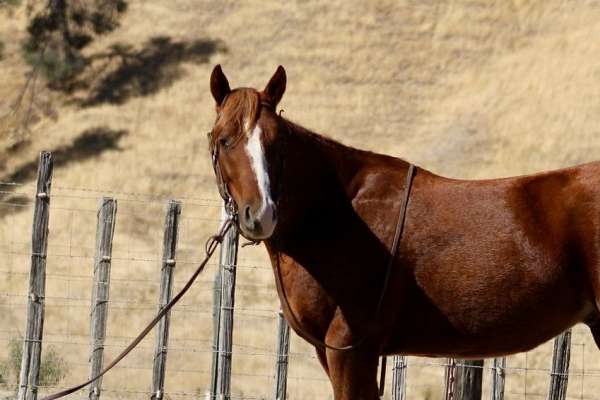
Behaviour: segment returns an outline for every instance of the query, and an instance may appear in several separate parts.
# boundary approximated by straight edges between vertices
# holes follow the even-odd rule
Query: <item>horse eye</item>
[[[230,145],[230,141],[228,136],[224,136],[220,138],[219,139],[219,143],[222,147],[226,148]]]

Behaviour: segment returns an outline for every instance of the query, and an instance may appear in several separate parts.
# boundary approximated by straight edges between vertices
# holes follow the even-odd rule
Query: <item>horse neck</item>
[[[363,152],[351,148],[307,130],[288,121],[282,121],[283,129],[287,130],[287,137],[284,152],[282,195],[278,212],[279,220],[275,235],[279,242],[301,242],[309,236],[319,235],[323,230],[331,231],[331,221],[343,217],[344,212],[349,212],[350,203],[349,196],[351,181],[355,174],[364,165]],[[272,241],[271,246],[275,246],[277,241]]]

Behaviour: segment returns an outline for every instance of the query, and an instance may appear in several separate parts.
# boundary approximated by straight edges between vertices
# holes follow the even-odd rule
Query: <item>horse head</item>
[[[272,236],[277,223],[277,209],[278,183],[281,163],[282,121],[275,110],[283,95],[286,85],[286,72],[280,65],[262,92],[252,88],[242,88],[230,89],[229,82],[218,64],[213,70],[210,81],[211,92],[216,103],[216,118],[214,126],[209,136],[209,145],[221,195],[239,213],[239,228],[245,237],[252,240],[264,240]]]

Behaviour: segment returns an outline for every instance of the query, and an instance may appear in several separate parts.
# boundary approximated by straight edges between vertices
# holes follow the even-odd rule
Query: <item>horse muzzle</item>
[[[277,210],[276,205],[271,201],[269,200],[259,207],[254,207],[249,204],[244,205],[240,210],[239,215],[239,226],[242,233],[246,238],[253,240],[261,240],[268,239],[274,232],[277,222]]]

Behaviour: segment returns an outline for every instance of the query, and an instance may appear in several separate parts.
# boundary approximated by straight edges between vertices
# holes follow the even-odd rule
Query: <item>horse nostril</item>
[[[243,212],[244,220],[245,225],[249,228],[252,229],[254,228],[254,221],[252,216],[251,207],[247,204],[244,208]]]

